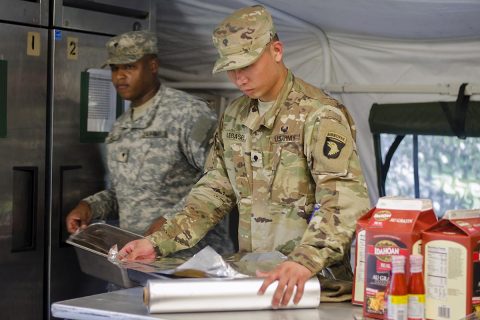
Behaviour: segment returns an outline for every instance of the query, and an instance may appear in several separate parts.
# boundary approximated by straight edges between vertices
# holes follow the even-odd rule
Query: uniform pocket
[[[175,172],[172,170],[176,163],[180,166],[183,159],[179,159],[179,153],[176,143],[169,144],[168,138],[158,137],[153,138],[148,138],[140,139],[137,151],[135,151],[138,168],[138,182],[142,187],[146,187],[150,189],[154,189],[161,188],[168,174]]]
[[[242,145],[240,144],[232,144],[229,151],[230,155],[229,156],[231,163],[228,170],[229,171],[230,181],[232,182],[234,189],[239,197],[242,198],[250,194],[249,189],[249,183],[246,169],[245,162]]]
[[[271,187],[271,198],[273,202],[294,205],[298,205],[298,201],[303,198],[303,203],[306,195],[312,192],[311,190],[313,183],[308,167],[306,158],[303,153],[303,147],[299,144],[291,143],[277,146],[277,150],[274,151],[272,162],[273,179]]]
[[[128,143],[129,141],[118,139],[110,139],[106,141],[108,157],[108,167],[114,184],[119,183],[124,183],[131,184],[137,180],[138,170],[138,160],[135,151],[135,147]]]

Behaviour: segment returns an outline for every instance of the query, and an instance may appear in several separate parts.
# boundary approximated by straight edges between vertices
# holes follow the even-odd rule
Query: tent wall
[[[333,68],[337,83],[380,84],[403,84],[434,85],[440,83],[478,83],[480,71],[480,41],[421,42],[417,41],[412,42],[381,39],[371,39],[333,34],[330,38]],[[377,199],[374,154],[372,139],[368,123],[368,119],[370,108],[373,104],[439,101],[455,101],[456,97],[437,94],[413,94],[353,93],[341,95],[341,99],[352,113],[359,129],[357,140],[363,165],[366,173],[372,200]],[[473,96],[472,100],[479,97]]]
[[[436,26],[441,28],[428,30],[429,25],[423,23],[430,20],[418,16],[412,17],[412,23],[416,23],[419,30],[415,35],[417,40],[371,37],[360,35],[326,31],[328,46],[320,42],[318,32],[324,32],[316,28],[312,22],[305,22],[306,18],[313,20],[316,16],[312,10],[322,5],[320,1],[302,1],[303,5],[295,5],[293,17],[289,17],[288,10],[279,10],[277,15],[274,9],[289,4],[285,1],[268,1],[260,1],[271,8],[280,38],[285,43],[285,62],[298,76],[315,85],[326,88],[341,84],[349,84],[370,85],[374,84],[393,85],[414,85],[412,86],[464,83],[480,83],[480,38],[466,40],[461,38],[459,30],[455,29],[456,40],[442,40],[442,25],[441,21]],[[197,79],[200,85],[206,81],[228,82],[225,75],[211,76],[211,69],[217,54],[211,42],[211,33],[215,25],[233,10],[255,2],[246,0],[226,1],[211,0],[207,1],[181,0],[172,1],[160,0],[157,28],[162,47],[160,56],[163,67],[180,71],[174,80],[188,80]],[[358,128],[357,143],[372,202],[376,201],[378,197],[373,141],[368,122],[370,109],[373,104],[439,101],[455,101],[455,96],[428,93],[400,94],[378,93],[332,93],[332,95],[341,100],[351,112]],[[461,3],[452,0],[442,2],[442,13],[455,12],[447,8],[457,8],[457,14],[463,6],[468,5],[470,9],[480,9],[469,1]],[[364,16],[356,17],[358,25],[369,24],[366,11]],[[375,19],[376,25],[383,21],[387,29],[396,30],[387,19]],[[325,76],[325,53],[329,54],[330,74]],[[431,4],[436,9],[434,1],[421,1],[423,6]],[[430,40],[418,40],[419,36],[427,36],[430,31]],[[183,72],[191,75],[187,79],[182,79]],[[240,95],[238,91],[230,91],[229,95]],[[422,12],[428,12],[427,8],[422,7]],[[318,11],[318,16],[326,13]],[[344,21],[350,25],[353,21]],[[473,96],[472,101],[479,97]]]

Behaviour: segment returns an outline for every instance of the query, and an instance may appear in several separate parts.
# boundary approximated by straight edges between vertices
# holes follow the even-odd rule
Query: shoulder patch
[[[324,114],[323,113],[322,118],[328,119],[332,119],[335,120],[340,123],[341,121],[342,123],[342,117],[337,113],[332,110],[326,110]]]
[[[347,140],[345,136],[341,134],[331,131],[326,133],[325,142],[323,148],[323,155],[329,159],[338,159],[341,154],[343,148],[345,147]]]
[[[313,154],[314,160],[313,169],[318,173],[322,172],[337,173],[346,173],[348,170],[350,158],[352,154],[354,146],[354,142],[349,129],[342,124],[332,119],[321,118],[317,125],[316,142],[313,148]]]

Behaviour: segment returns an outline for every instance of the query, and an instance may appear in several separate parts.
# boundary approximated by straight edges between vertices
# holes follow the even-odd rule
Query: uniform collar
[[[276,100],[272,107],[267,111],[264,115],[260,116],[258,110],[258,99],[249,99],[247,106],[242,112],[240,116],[241,123],[253,131],[257,131],[262,125],[269,129],[272,129],[276,118],[281,108],[284,104],[289,93],[293,85],[294,77],[290,70],[288,70],[287,76],[284,84],[278,95]]]
[[[159,89],[153,98],[152,105],[147,112],[135,120],[131,120],[131,115],[132,109],[128,109],[128,120],[123,123],[122,126],[124,128],[138,128],[142,129],[148,127],[151,123],[155,117],[157,110],[159,106],[159,102],[164,95],[165,91],[165,87],[161,85]]]

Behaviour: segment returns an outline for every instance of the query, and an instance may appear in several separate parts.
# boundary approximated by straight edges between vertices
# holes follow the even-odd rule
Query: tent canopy
[[[200,88],[233,88],[224,74],[212,76],[211,70],[217,55],[211,40],[211,33],[216,24],[235,9],[249,5],[262,4],[271,11],[279,36],[285,47],[284,59],[286,64],[296,75],[317,86],[324,88],[346,105],[356,122],[358,131],[357,143],[364,171],[373,201],[378,197],[373,141],[369,124],[370,109],[373,104],[390,104],[446,101],[451,102],[456,100],[458,89],[461,83],[468,83],[466,94],[473,94],[470,100],[477,100],[480,89],[480,1],[476,0],[291,0],[174,0],[157,0],[157,32],[160,45],[161,76],[169,82],[177,82],[179,89],[188,82],[192,87],[192,82]],[[218,90],[225,96],[238,96],[240,92],[233,90]],[[403,109],[395,109],[402,115]]]

